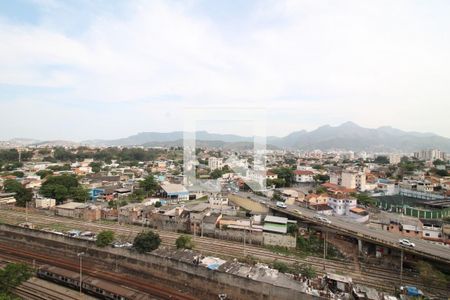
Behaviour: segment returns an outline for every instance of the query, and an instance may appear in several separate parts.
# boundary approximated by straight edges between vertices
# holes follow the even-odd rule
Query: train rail
[[[393,292],[395,284],[400,285],[400,279],[399,271],[387,268],[365,265],[360,267],[365,271],[357,270],[354,262],[339,261],[315,257],[301,258],[277,254],[267,249],[253,245],[246,245],[245,251],[247,255],[253,256],[267,262],[271,262],[277,260],[289,263],[306,263],[314,266],[318,273],[333,272],[343,273],[352,277],[354,282],[362,284],[386,291]],[[38,225],[47,226],[56,222],[66,225],[69,225],[79,229],[84,229],[93,231],[108,229],[113,230],[119,234],[132,236],[138,233],[143,229],[139,226],[131,225],[120,226],[116,224],[108,224],[88,223],[76,220],[53,216],[29,215],[28,220]],[[205,254],[210,254],[232,259],[238,257],[242,257],[244,252],[242,243],[197,236],[194,238],[196,249]],[[428,286],[424,286],[420,279],[406,273],[403,276],[402,284],[416,285],[424,290],[433,294],[448,296],[447,288],[444,288],[438,285]],[[175,241],[181,234],[172,232],[157,230],[153,230],[160,235],[164,246],[174,247]],[[13,212],[15,213],[0,211],[0,215],[4,218],[14,216],[13,222],[17,222],[19,217],[24,217],[23,213]]]
[[[83,266],[83,273],[95,277],[121,285],[126,285],[137,290],[148,293],[156,298],[161,299],[192,300],[196,298],[181,292],[176,291],[150,283],[139,278],[134,277],[134,278],[124,275],[92,268],[88,266]],[[49,264],[72,271],[77,271],[79,267],[77,263],[69,260],[55,257],[12,247],[0,244],[0,248],[2,255],[6,254],[10,257],[18,257],[23,260],[34,260],[42,263]]]
[[[13,293],[20,297],[24,299],[35,300],[76,300],[80,299],[79,295],[75,296],[68,293],[55,290],[47,288],[31,280],[28,281],[23,283],[19,286],[14,289]]]

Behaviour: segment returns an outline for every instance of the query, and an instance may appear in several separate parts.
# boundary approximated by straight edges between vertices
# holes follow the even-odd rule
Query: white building
[[[208,160],[208,167],[209,167],[211,171],[218,169],[221,170],[223,167],[223,160],[222,158],[210,157]]]
[[[415,157],[421,160],[431,161],[439,159],[442,160],[446,160],[446,154],[438,149],[430,149],[426,150],[422,150],[414,153],[414,157]]]
[[[330,206],[333,210],[333,212],[337,215],[348,215],[350,211],[350,209],[355,208],[356,208],[357,204],[357,199],[348,197],[344,197],[330,196],[328,200],[328,206]]]
[[[425,239],[441,239],[442,237],[442,223],[438,220],[437,220],[420,219],[420,220],[422,224],[422,237]]]
[[[400,163],[401,159],[401,155],[399,154],[390,154],[389,157],[389,162],[391,165],[395,165],[399,163]]]
[[[341,186],[343,186],[350,189],[357,189],[363,191],[365,190],[366,181],[366,177],[365,173],[361,172],[349,171],[343,171],[341,175]]]
[[[35,200],[35,204],[36,208],[43,209],[47,209],[55,207],[56,203],[56,200],[51,198],[39,198]]]
[[[312,171],[306,170],[295,170],[294,173],[296,182],[301,183],[314,182],[314,174]]]
[[[211,209],[219,209],[219,210],[223,209],[227,207],[229,202],[227,197],[222,196],[224,195],[218,194],[214,194],[210,196],[209,195],[208,200]]]

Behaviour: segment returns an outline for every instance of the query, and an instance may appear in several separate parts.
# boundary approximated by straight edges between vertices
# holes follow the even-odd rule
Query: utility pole
[[[323,270],[325,270],[325,264],[326,256],[327,240],[327,233],[324,229],[324,243],[323,258]]]
[[[401,250],[401,254],[400,259],[401,257],[400,273],[400,284],[402,287],[403,273],[403,268],[404,252],[402,248]]]
[[[244,240],[243,238],[244,245],[243,249],[244,251],[244,258],[246,255],[246,230],[244,227]]]
[[[82,258],[85,253],[83,252],[81,252],[76,255],[80,258],[79,269],[80,273],[79,288],[80,300],[82,296]]]

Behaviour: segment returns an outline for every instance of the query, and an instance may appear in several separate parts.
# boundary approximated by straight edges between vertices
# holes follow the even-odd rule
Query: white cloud
[[[156,110],[162,117],[167,112],[179,115],[183,106],[210,105],[261,105],[289,115],[292,110],[298,110],[299,117],[268,121],[274,122],[272,134],[285,134],[304,125],[311,128],[322,124],[352,120],[367,126],[392,125],[403,129],[433,131],[450,136],[446,112],[450,110],[450,76],[446,73],[450,66],[450,41],[447,36],[449,5],[444,2],[423,3],[408,1],[347,2],[285,1],[258,2],[258,7],[249,13],[241,32],[226,32],[227,26],[209,16],[191,13],[197,2],[177,3],[162,1],[129,2],[129,13],[122,18],[112,14],[99,14],[81,34],[69,35],[55,25],[51,18],[61,6],[53,4],[43,4],[49,12],[40,26],[36,27],[0,22],[0,84],[60,88],[66,91],[56,94],[30,96],[29,101],[50,102],[65,100],[84,102],[97,101],[113,107],[122,102],[145,101],[150,110]],[[144,112],[137,111],[135,116],[122,116],[131,121],[144,117]],[[140,130],[157,130],[155,124],[150,124]],[[181,129],[180,124],[171,124],[172,129]],[[303,114],[309,122],[298,122]],[[113,121],[103,120],[113,127],[117,128]],[[172,97],[178,99],[175,103],[166,99]]]

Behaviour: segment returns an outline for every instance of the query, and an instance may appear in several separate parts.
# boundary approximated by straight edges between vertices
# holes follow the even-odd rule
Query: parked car
[[[87,231],[80,233],[79,238],[83,239],[92,240],[96,240],[96,234],[90,231]]]
[[[277,200],[276,206],[280,208],[287,208],[287,206],[284,202],[278,201]]]
[[[67,232],[67,235],[70,237],[78,237],[80,235],[80,231],[78,230],[71,230]]]
[[[132,243],[126,242],[125,243],[119,242],[114,242],[112,245],[113,248],[130,248],[134,245]]]
[[[402,246],[411,247],[411,248],[415,247],[415,244],[410,241],[407,239],[401,239],[400,238],[399,243]]]
[[[294,209],[294,212],[300,215],[302,215],[302,212],[300,210],[296,209]]]

